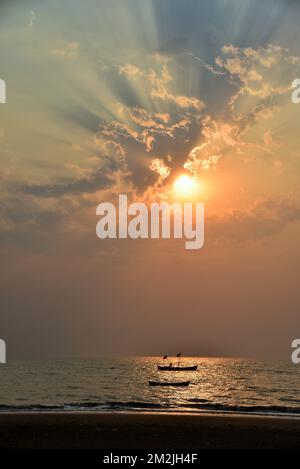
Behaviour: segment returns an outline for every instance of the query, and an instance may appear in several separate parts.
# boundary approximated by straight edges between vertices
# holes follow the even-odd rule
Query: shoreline
[[[80,408],[76,409],[40,409],[35,409],[0,410],[0,421],[2,416],[25,415],[36,415],[43,416],[55,414],[56,415],[72,415],[101,414],[105,415],[110,414],[143,415],[191,415],[195,417],[199,416],[222,417],[234,417],[265,418],[300,420],[300,413],[278,412],[266,412],[223,410],[198,410],[192,409],[182,410],[176,409],[172,410],[168,409],[164,410],[160,409],[139,409],[134,408],[130,409],[126,408],[106,409],[99,409],[95,408],[91,409]]]
[[[285,449],[300,448],[300,419],[287,416],[264,416],[256,415],[226,414],[175,413],[131,412],[78,412],[64,411],[60,412],[32,412],[0,413],[0,449],[13,448],[17,449],[30,448],[36,449],[40,448],[101,449],[184,449],[188,448],[201,449],[246,448],[255,449]]]

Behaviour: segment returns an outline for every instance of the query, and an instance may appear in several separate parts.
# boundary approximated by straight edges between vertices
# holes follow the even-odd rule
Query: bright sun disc
[[[174,190],[176,194],[177,195],[181,197],[191,197],[197,195],[197,194],[199,190],[199,183],[194,178],[187,175],[181,175],[174,183]]]

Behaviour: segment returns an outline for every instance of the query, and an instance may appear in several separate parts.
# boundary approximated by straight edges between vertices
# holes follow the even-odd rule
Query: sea
[[[107,412],[180,412],[207,413],[230,413],[276,415],[300,417],[300,367],[290,364],[242,359],[189,357],[181,360],[181,365],[198,365],[197,372],[158,372],[157,365],[163,362],[157,357],[89,359],[21,362],[15,362],[0,366],[0,412],[80,411]],[[190,381],[190,386],[185,388],[161,387],[149,387],[149,380],[164,381]],[[178,364],[174,358],[173,363]]]

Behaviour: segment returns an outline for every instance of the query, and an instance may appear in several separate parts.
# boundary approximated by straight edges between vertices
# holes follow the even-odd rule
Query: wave
[[[59,405],[0,405],[0,412],[47,412],[95,411],[125,411],[123,410],[138,412],[138,411],[169,412],[176,412],[223,413],[253,414],[270,415],[279,415],[300,416],[300,407],[276,406],[232,406],[214,403],[210,403],[204,400],[194,401],[184,404],[178,404],[170,405],[158,404],[147,402],[113,402],[101,403],[95,402],[67,403]]]

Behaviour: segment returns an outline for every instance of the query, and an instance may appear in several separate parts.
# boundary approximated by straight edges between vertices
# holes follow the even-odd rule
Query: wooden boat
[[[197,371],[198,367],[198,365],[181,365],[181,361],[182,353],[178,353],[177,356],[178,359],[177,366],[173,366],[173,362],[169,362],[169,365],[157,365],[157,367],[159,371]],[[168,356],[166,355],[161,359],[166,360],[168,359]]]
[[[159,371],[197,371],[198,367],[198,365],[188,366],[170,366],[158,365],[157,367]]]
[[[152,386],[160,386],[165,387],[169,386],[178,387],[185,387],[189,386],[190,382],[191,381],[179,382],[161,382],[153,381],[149,380],[149,385]]]

